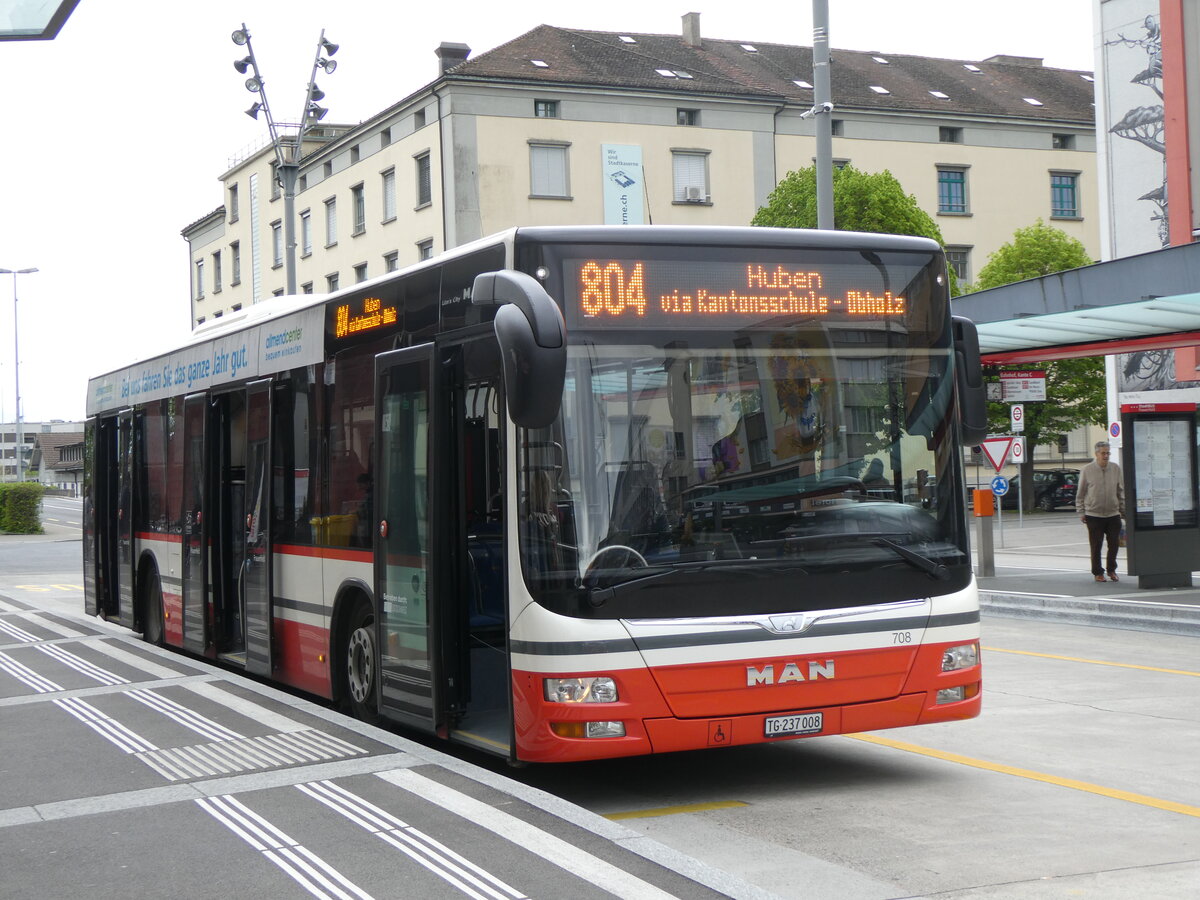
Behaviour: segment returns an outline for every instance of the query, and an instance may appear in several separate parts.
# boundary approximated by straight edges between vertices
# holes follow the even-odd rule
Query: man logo
[[[768,685],[810,681],[835,678],[835,660],[829,659],[823,663],[815,661],[807,661],[807,679],[802,672],[799,664],[788,661],[776,679],[774,664],[769,664],[761,669],[747,665],[747,686]]]

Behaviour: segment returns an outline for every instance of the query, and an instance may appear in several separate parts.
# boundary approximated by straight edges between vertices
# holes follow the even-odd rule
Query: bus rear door
[[[377,530],[375,565],[376,630],[381,676],[381,705],[387,716],[436,732],[440,726],[441,686],[435,652],[435,586],[429,582],[432,571],[430,552],[434,516],[431,501],[431,345],[387,352],[376,357],[376,395],[375,526]]]

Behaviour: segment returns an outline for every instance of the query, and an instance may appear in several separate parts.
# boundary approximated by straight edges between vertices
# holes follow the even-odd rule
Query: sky
[[[219,178],[232,160],[267,141],[267,126],[243,114],[253,101],[232,64],[245,54],[229,37],[241,24],[248,26],[273,113],[279,121],[296,121],[322,29],[339,47],[336,73],[318,76],[330,122],[356,124],[435,79],[438,63],[433,51],[442,42],[467,43],[475,56],[540,25],[635,33],[680,33],[682,14],[699,11],[702,36],[720,39],[812,45],[812,3],[644,1],[626,7],[527,0],[514,4],[470,0],[424,5],[343,0],[339,2],[239,0],[166,3],[149,0],[82,0],[53,42],[0,42],[0,72],[7,83],[0,137],[0,268],[40,270],[23,276],[0,275],[0,422],[15,421],[14,349],[19,344],[22,421],[83,420],[88,378],[157,354],[187,340],[190,324],[188,247],[180,231],[224,202]],[[1043,57],[1050,67],[1093,69],[1092,0],[1008,0],[1000,7],[981,0],[828,0],[831,47],[980,61],[995,54]],[[14,342],[14,280],[17,294],[17,338]]]

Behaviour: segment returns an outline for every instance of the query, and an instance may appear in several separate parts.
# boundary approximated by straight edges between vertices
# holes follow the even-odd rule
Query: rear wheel
[[[1051,512],[1056,508],[1053,497],[1051,493],[1046,493],[1039,501],[1038,505],[1040,509],[1047,512]]]
[[[347,710],[358,719],[368,722],[379,722],[378,704],[379,682],[378,659],[375,644],[374,614],[366,599],[360,597],[352,610],[346,635],[343,659],[343,694]]]
[[[143,638],[146,642],[159,646],[163,645],[165,632],[163,610],[163,602],[160,578],[156,570],[149,575],[144,594],[143,611]]]

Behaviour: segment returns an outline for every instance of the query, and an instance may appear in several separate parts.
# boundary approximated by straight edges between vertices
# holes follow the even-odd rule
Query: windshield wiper
[[[949,569],[943,564],[931,558],[924,556],[886,538],[881,537],[872,542],[878,546],[885,547],[892,550],[900,556],[907,562],[939,581],[944,581],[950,578]]]

